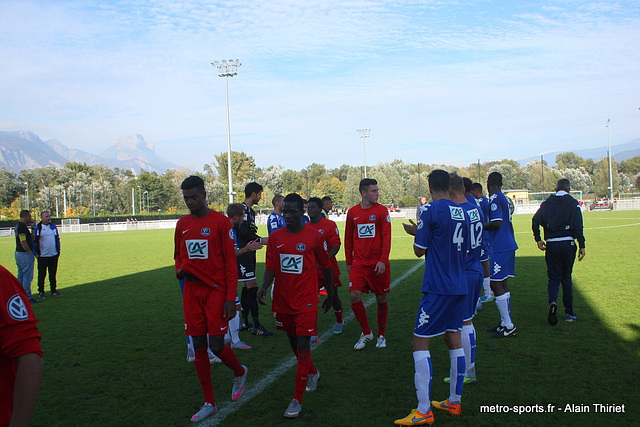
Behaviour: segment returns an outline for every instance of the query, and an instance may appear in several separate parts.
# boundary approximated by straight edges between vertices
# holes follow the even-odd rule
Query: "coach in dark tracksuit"
[[[570,322],[576,321],[577,317],[573,309],[572,281],[571,276],[576,254],[576,239],[579,247],[578,260],[581,261],[585,255],[585,239],[583,233],[583,222],[581,208],[578,201],[570,195],[570,182],[566,179],[560,179],[556,186],[556,194],[551,196],[544,201],[532,219],[532,228],[535,240],[540,250],[545,251],[545,260],[547,265],[548,283],[548,295],[549,307],[548,320],[551,325],[557,324],[557,299],[559,291],[559,284],[562,283],[563,289],[563,302],[565,309],[565,321]],[[540,236],[540,225],[544,230],[544,242]]]

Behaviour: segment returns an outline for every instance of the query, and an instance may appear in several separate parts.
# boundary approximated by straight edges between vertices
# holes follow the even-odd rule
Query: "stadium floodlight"
[[[363,143],[364,164],[364,178],[367,178],[367,172],[366,151],[366,138],[368,138],[369,137],[370,129],[358,129],[357,131],[361,138]]]
[[[29,196],[29,182],[27,181],[23,183],[26,184],[26,191],[25,189],[26,197],[26,209],[28,210],[30,209]]]
[[[228,85],[228,78],[237,75],[237,68],[242,65],[238,59],[234,60],[229,60],[215,61],[210,64],[219,69],[218,77],[225,77],[226,97],[226,107],[227,129],[227,149],[228,175],[229,203],[233,203],[234,197],[232,178],[231,150],[230,129],[229,96]]]
[[[607,130],[608,146],[608,153],[609,175],[609,189],[610,197],[609,201],[611,205],[611,209],[614,210],[613,197],[613,191],[612,168],[612,158],[610,138],[610,119],[608,119],[606,123]]]

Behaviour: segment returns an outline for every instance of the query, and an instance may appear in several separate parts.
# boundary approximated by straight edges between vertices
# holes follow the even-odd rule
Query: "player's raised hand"
[[[411,235],[415,236],[417,232],[417,224],[411,219],[409,219],[410,224],[402,223],[404,224],[402,224],[405,231],[406,232]]]

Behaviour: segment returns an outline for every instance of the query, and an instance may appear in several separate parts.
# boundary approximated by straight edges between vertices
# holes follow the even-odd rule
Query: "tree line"
[[[162,174],[144,171],[137,175],[129,170],[72,162],[68,162],[63,168],[47,167],[24,170],[17,174],[0,167],[0,216],[9,219],[17,218],[20,210],[28,207],[35,212],[47,209],[58,217],[132,216],[135,203],[136,216],[184,213],[186,211],[179,188],[181,181],[191,173],[186,170],[169,169]],[[517,161],[508,159],[472,164],[467,167],[459,167],[421,163],[406,163],[398,159],[367,167],[367,177],[377,179],[380,189],[380,203],[401,207],[416,206],[421,196],[428,196],[427,176],[431,171],[438,168],[453,171],[483,184],[488,174],[496,170],[503,175],[504,189],[524,189],[534,192],[552,191],[558,179],[566,178],[571,181],[572,189],[591,194],[591,198],[607,197],[609,193],[609,166],[607,157],[596,161],[568,152],[556,156],[557,166],[551,167],[543,159],[535,160],[521,168]],[[256,181],[263,185],[265,192],[259,208],[270,210],[272,197],[277,194],[298,193],[307,198],[314,196],[330,196],[337,206],[349,207],[359,202],[358,183],[364,176],[363,168],[344,164],[336,168],[326,168],[323,164],[313,163],[300,170],[286,169],[282,166],[258,167],[253,157],[243,152],[231,151],[232,180],[237,202],[244,199],[243,189],[247,182]],[[228,201],[227,152],[215,155],[211,164],[205,164],[202,172],[195,172],[205,180],[210,206],[215,209],[224,210]],[[614,195],[635,191],[640,184],[640,156],[619,162],[612,161]]]

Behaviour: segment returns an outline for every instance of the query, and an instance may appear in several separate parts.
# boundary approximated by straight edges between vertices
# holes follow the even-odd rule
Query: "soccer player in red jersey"
[[[334,293],[333,294],[332,304],[336,319],[336,323],[333,330],[334,334],[340,334],[343,329],[343,317],[342,304],[338,294],[338,287],[342,286],[340,279],[340,271],[336,257],[341,245],[339,233],[336,223],[322,216],[323,210],[323,201],[317,197],[313,197],[308,200],[307,211],[311,221],[305,225],[318,231],[322,234],[327,246],[328,253],[331,260],[331,268],[333,276]],[[324,287],[325,283],[320,270],[318,270],[319,287]]]
[[[270,235],[267,247],[266,269],[258,296],[262,301],[266,296],[268,288],[275,278],[277,283],[272,300],[272,309],[276,314],[276,325],[278,330],[283,330],[287,333],[291,347],[298,360],[294,396],[284,414],[288,418],[294,418],[298,416],[302,408],[301,404],[304,391],[312,392],[316,389],[320,374],[312,363],[310,349],[310,337],[317,334],[318,294],[317,265],[321,268],[327,288],[328,297],[323,301],[322,308],[325,313],[331,305],[333,290],[332,276],[329,257],[321,234],[312,228],[303,225],[302,218],[304,209],[302,197],[293,193],[286,196],[283,203],[283,216],[287,226],[275,231]]]
[[[361,203],[348,210],[345,229],[345,251],[347,268],[349,272],[349,284],[351,304],[354,314],[361,326],[362,333],[358,341],[354,346],[354,350],[362,350],[368,341],[373,340],[373,334],[369,326],[366,310],[361,300],[362,292],[367,293],[371,291],[376,295],[378,320],[378,336],[376,347],[381,348],[386,347],[385,331],[388,313],[388,307],[386,294],[390,292],[390,271],[389,256],[391,245],[391,225],[390,218],[387,208],[377,202],[379,194],[377,180],[364,178],[360,183],[359,190],[362,198]]]
[[[181,218],[176,225],[174,254],[176,277],[185,280],[183,303],[186,335],[192,335],[195,352],[194,364],[204,397],[204,406],[191,418],[191,422],[197,422],[217,412],[210,373],[210,365],[207,353],[207,334],[209,334],[209,345],[212,351],[226,365],[233,370],[235,378],[232,390],[232,399],[237,400],[244,391],[248,368],[240,364],[232,349],[224,345],[224,336],[228,328],[228,321],[236,315],[236,295],[237,269],[234,243],[231,236],[231,223],[227,217],[208,208],[204,183],[200,177],[191,176],[182,181],[181,188],[185,202],[191,213]]]
[[[34,315],[25,290],[17,278],[2,266],[0,266],[0,426],[28,426],[36,403],[43,372],[42,350],[40,344],[41,336],[36,326],[37,321]]]

